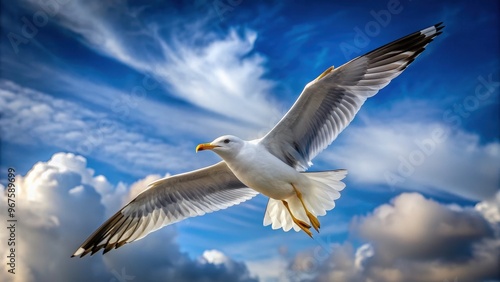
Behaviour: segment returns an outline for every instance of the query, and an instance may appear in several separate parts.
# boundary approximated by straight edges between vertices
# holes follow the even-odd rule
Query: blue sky
[[[18,175],[19,218],[26,223],[16,236],[28,247],[18,252],[20,281],[43,281],[55,274],[67,279],[118,280],[123,270],[139,282],[168,277],[179,280],[285,281],[303,280],[394,281],[499,280],[500,275],[492,270],[499,260],[493,254],[500,250],[499,135],[500,38],[499,3],[486,0],[479,5],[468,1],[365,1],[355,4],[345,1],[283,3],[272,1],[153,1],[147,4],[137,1],[25,0],[1,4],[0,121],[1,144],[0,171],[14,166]],[[307,83],[331,65],[338,66],[379,46],[438,22],[444,22],[445,30],[410,67],[373,98],[367,101],[350,126],[314,162],[313,170],[348,168],[347,186],[336,206],[322,221],[321,233],[313,241],[302,233],[275,231],[261,225],[267,201],[263,195],[230,209],[184,221],[149,235],[144,239],[107,254],[83,259],[68,259],[76,247],[108,217],[156,178],[196,169],[218,161],[216,154],[194,152],[195,145],[229,133],[248,139],[262,137],[283,116]],[[65,270],[58,270],[43,259],[47,252],[54,252],[53,259]],[[414,273],[434,269],[433,276],[415,278]],[[416,244],[429,251],[425,252],[409,247]],[[2,271],[2,281],[14,278]],[[449,226],[449,231],[439,233],[441,226]],[[2,194],[2,211],[7,200]]]

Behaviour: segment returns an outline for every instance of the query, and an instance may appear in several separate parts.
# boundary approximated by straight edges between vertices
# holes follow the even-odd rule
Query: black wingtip
[[[108,243],[105,247],[103,253],[103,255],[107,253],[112,250],[117,248],[116,245],[117,244],[112,244]]]
[[[434,26],[436,29],[438,34],[441,34],[441,30],[446,26],[442,23],[444,22],[439,22],[439,23],[434,25]]]
[[[126,244],[127,242],[126,241],[122,241],[122,242],[117,243],[115,248],[117,249],[118,248]]]

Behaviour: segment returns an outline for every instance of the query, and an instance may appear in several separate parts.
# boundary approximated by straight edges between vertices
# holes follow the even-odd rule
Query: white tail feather
[[[345,184],[341,180],[347,175],[347,170],[332,170],[334,171],[314,172],[307,172],[303,173],[311,180],[311,187],[296,187],[301,192],[304,203],[308,209],[313,215],[318,216],[326,215],[326,212],[334,208],[336,203],[333,201],[340,197],[340,192],[345,188]],[[296,231],[301,231],[300,227],[295,224],[286,208],[281,200],[277,200],[270,198],[268,204],[265,214],[263,226],[272,225],[272,229],[277,229],[281,228],[286,232],[292,228]],[[296,195],[286,199],[293,214],[296,218],[309,223],[309,220],[301,203]]]

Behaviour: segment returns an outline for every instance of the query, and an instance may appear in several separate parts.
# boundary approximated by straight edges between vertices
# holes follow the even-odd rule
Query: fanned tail
[[[321,216],[326,215],[326,212],[333,209],[336,206],[334,201],[340,197],[340,192],[345,188],[345,184],[341,180],[345,178],[347,171],[346,169],[318,172],[303,172],[311,181],[312,185],[306,189],[299,187],[304,203],[309,211],[315,216]],[[267,207],[264,218],[263,226],[272,225],[272,229],[277,229],[281,228],[286,232],[292,228],[296,231],[301,231],[300,227],[293,222],[289,212],[281,201],[270,198]],[[293,196],[287,199],[291,211],[295,217],[303,221],[310,223],[303,207],[298,197]]]

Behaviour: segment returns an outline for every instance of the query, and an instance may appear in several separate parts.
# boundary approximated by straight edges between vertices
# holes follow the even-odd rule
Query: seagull
[[[367,98],[372,97],[405,69],[443,29],[443,24],[439,23],[408,35],[354,59],[337,68],[330,67],[307,85],[291,108],[272,130],[260,139],[246,141],[231,135],[222,136],[209,143],[199,144],[195,152],[211,150],[223,159],[219,163],[189,172],[167,177],[156,181],[110,218],[82,243],[71,257],[92,255],[102,249],[104,254],[123,245],[140,239],[164,226],[178,222],[186,218],[202,215],[242,203],[261,193],[269,198],[263,221],[264,226],[270,225],[275,229],[303,231],[312,238],[311,227],[318,232],[321,226],[318,217],[333,209],[345,185],[342,181],[347,173],[345,169],[316,172],[305,172],[312,165],[311,160],[334,141],[340,132],[348,126]]]

